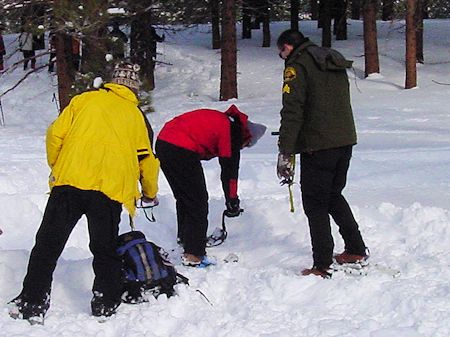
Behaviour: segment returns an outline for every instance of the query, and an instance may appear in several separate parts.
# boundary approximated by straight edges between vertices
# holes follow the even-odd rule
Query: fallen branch
[[[48,64],[44,64],[32,70],[25,74],[23,78],[22,78],[12,87],[8,89],[4,92],[0,94],[0,99],[8,93],[13,90],[17,87],[31,74],[35,72],[48,66]]]
[[[446,85],[450,86],[450,83],[439,82],[434,80],[431,81],[439,85]]]

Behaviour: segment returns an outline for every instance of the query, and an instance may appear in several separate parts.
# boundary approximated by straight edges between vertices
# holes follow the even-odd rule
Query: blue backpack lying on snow
[[[168,259],[168,255],[163,249],[152,242],[147,241],[144,234],[139,231],[130,231],[119,236],[117,252],[122,259],[123,269],[125,279],[124,290],[122,297],[123,302],[128,303],[140,303],[146,301],[142,294],[149,292],[156,298],[161,294],[165,294],[169,297],[175,294],[174,285],[178,283],[183,283],[188,284],[188,279],[177,272],[174,266]]]

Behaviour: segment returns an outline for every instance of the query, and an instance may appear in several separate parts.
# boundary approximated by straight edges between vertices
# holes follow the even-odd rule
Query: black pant
[[[24,59],[23,69],[26,70],[28,66],[28,63],[30,60],[31,57],[31,68],[34,69],[36,64],[35,51],[33,50],[24,50],[22,51],[25,61]]]
[[[358,227],[357,223],[347,202],[341,193],[346,184],[347,174],[352,153],[352,146],[317,151],[311,154],[301,153],[301,187],[304,211],[308,219],[310,230],[313,254],[314,265],[321,268],[327,268],[332,262],[332,257],[334,246],[329,217],[331,215],[338,227],[345,244],[345,250],[351,254],[364,255],[366,248]]]
[[[62,252],[72,230],[83,214],[87,216],[90,241],[90,249],[93,255],[93,267],[95,275],[93,291],[102,293],[106,303],[120,301],[123,284],[122,284],[121,261],[116,252],[117,245],[118,229],[122,207],[120,203],[110,199],[101,192],[81,190],[70,186],[59,186],[52,189],[45,211],[41,225],[37,233],[35,245],[31,253],[27,272],[23,284],[23,289],[21,295],[26,301],[38,303],[50,293],[52,277],[58,259]]]
[[[205,179],[199,155],[194,152],[181,148],[160,140],[156,140],[156,154],[160,161],[161,168],[165,175],[176,199],[176,204],[178,227],[178,238],[184,244],[185,253],[201,256],[206,255],[206,237],[208,226],[208,196]]]

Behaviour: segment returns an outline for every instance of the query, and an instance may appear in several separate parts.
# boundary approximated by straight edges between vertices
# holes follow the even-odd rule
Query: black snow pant
[[[22,51],[24,59],[23,65],[23,69],[26,70],[28,66],[28,62],[31,60],[31,68],[34,69],[35,69],[36,64],[35,51],[33,50],[24,50]]]
[[[157,140],[156,145],[156,154],[160,161],[161,168],[173,192],[176,201],[176,205],[178,228],[178,239],[182,242],[185,252],[197,256],[202,256],[206,254],[206,237],[208,226],[208,196],[204,174],[199,154],[176,146],[161,140]]]
[[[338,227],[345,244],[345,249],[348,253],[360,255],[364,255],[366,248],[356,221],[348,204],[342,193],[346,184],[347,174],[352,153],[352,145],[342,147],[301,154],[301,186],[303,207],[309,223],[313,255],[314,265],[319,268],[327,268],[331,264],[334,246],[329,217],[331,215]]]
[[[92,291],[103,294],[105,305],[119,303],[123,287],[120,257],[116,253],[119,222],[122,209],[121,204],[110,199],[101,192],[89,190],[82,190],[69,186],[57,186],[52,189],[44,214],[41,225],[37,233],[35,245],[31,253],[27,273],[24,280],[21,296],[24,300],[33,303],[41,303],[50,292],[54,269],[72,230],[83,214],[87,217],[90,242],[89,247],[93,255],[93,268],[95,277]]]

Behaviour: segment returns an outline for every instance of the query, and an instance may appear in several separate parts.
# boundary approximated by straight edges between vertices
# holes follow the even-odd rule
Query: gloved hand
[[[144,195],[143,195],[140,200],[141,200],[141,206],[144,207],[154,207],[159,205],[159,201],[157,197],[155,196],[154,198],[150,198]]]
[[[294,168],[295,162],[295,155],[292,155],[280,153],[278,154],[277,171],[277,175],[279,179],[283,179],[286,182],[292,182],[294,177],[295,172]]]
[[[226,205],[225,216],[230,217],[236,217],[240,215],[243,210],[240,207],[240,201],[238,198],[234,198],[227,201],[225,204]]]

